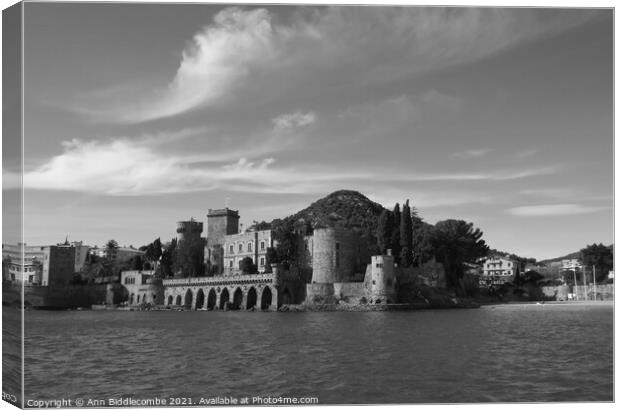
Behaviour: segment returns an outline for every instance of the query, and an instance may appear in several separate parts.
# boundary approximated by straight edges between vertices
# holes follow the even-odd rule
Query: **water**
[[[566,401],[613,401],[613,310],[611,306],[555,305],[510,305],[467,310],[384,312],[323,312],[301,313],[221,312],[26,311],[25,399],[93,398],[100,399],[131,397],[138,399],[176,397],[253,396],[318,397],[320,404],[353,403],[436,403]]]

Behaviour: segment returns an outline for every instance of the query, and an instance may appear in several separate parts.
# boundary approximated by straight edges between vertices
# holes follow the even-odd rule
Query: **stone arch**
[[[147,294],[145,293],[142,298],[143,303],[147,303]]]
[[[169,306],[173,304],[173,296],[171,295],[169,295],[167,301],[167,305]]]
[[[177,295],[176,300],[176,301],[175,305],[180,306],[181,306],[182,302],[182,298],[181,295]]]
[[[135,295],[132,293],[131,292],[129,300],[129,304],[132,305],[134,304],[134,299]]]
[[[237,310],[242,308],[243,306],[243,293],[240,287],[237,287],[233,294],[232,307],[232,309]]]
[[[186,292],[184,302],[184,306],[188,308],[191,308],[192,306],[193,298],[193,294],[190,288]]]
[[[220,294],[219,307],[219,309],[223,310],[226,306],[227,303],[229,302],[230,296],[228,291],[227,288],[223,288]]]
[[[198,309],[202,309],[204,305],[205,299],[204,291],[201,289],[200,288],[197,292],[196,299],[196,303],[195,308]]]
[[[272,303],[273,295],[271,290],[269,286],[267,286],[263,289],[261,297],[261,310],[266,310],[270,309]]]
[[[214,289],[210,289],[207,299],[207,309],[211,310],[215,308],[217,303],[217,295]]]
[[[247,296],[246,309],[251,309],[256,307],[257,301],[257,293],[255,288],[254,287],[250,287],[248,291]]]
[[[136,304],[140,304],[140,295],[138,294],[136,298]]]

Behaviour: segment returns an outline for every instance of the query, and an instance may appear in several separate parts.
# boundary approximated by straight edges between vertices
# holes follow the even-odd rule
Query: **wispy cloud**
[[[400,177],[398,179],[410,181],[504,181],[520,179],[544,175],[556,174],[562,168],[559,166],[547,166],[545,167],[535,168],[524,170],[508,170],[502,169],[484,172],[485,173],[466,173],[468,172],[446,174],[442,173],[432,174],[425,174],[423,173]]]
[[[278,149],[270,143],[266,144],[268,149],[252,149],[254,142],[247,140],[243,146],[236,145],[222,149],[214,149],[201,153],[171,151],[172,145],[161,146],[167,139],[164,135],[148,135],[141,138],[116,138],[84,141],[79,139],[65,141],[62,146],[63,152],[34,168],[26,170],[23,179],[25,189],[62,190],[107,195],[152,195],[183,192],[210,191],[216,189],[260,193],[323,193],[342,186],[362,186],[372,190],[387,183],[399,182],[434,181],[447,183],[466,181],[501,181],[536,176],[557,171],[557,166],[523,171],[513,170],[500,170],[484,173],[436,174],[412,172],[409,176],[400,171],[388,172],[361,164],[357,167],[348,167],[344,170],[336,164],[298,163],[287,165],[279,164],[274,154]],[[5,170],[3,178],[3,189],[19,188],[20,174]],[[193,131],[171,133],[179,138],[192,135]],[[273,144],[280,144],[274,139]]]
[[[489,148],[486,148],[482,149],[473,149],[455,153],[452,154],[452,157],[460,158],[465,159],[480,157],[481,157],[493,151],[494,150]]]
[[[547,216],[557,216],[578,215],[596,212],[607,209],[609,207],[602,207],[584,206],[579,204],[569,203],[563,204],[536,205],[515,207],[507,209],[506,213],[516,216],[530,217]]]
[[[316,114],[312,112],[303,113],[297,110],[297,112],[279,115],[272,120],[275,130],[287,130],[299,127],[307,126],[314,123],[316,119]]]
[[[88,101],[73,109],[101,121],[122,122],[140,122],[177,115],[204,106],[225,104],[242,94],[264,97],[280,93],[290,85],[305,85],[312,90],[312,84],[325,78],[342,78],[344,83],[372,85],[422,73],[431,70],[474,61],[504,49],[534,38],[555,33],[580,23],[589,17],[585,12],[578,16],[557,11],[549,13],[543,10],[513,10],[482,8],[365,7],[330,7],[312,12],[297,12],[287,25],[276,20],[268,10],[259,8],[250,10],[233,7],[220,11],[208,25],[194,35],[190,45],[184,50],[177,70],[168,83],[145,88],[143,93],[133,91],[123,96],[114,91],[113,104],[106,99],[107,92],[99,93],[99,105]],[[458,101],[447,99],[439,93],[430,93],[426,97],[429,102],[458,106]],[[110,88],[118,90],[118,85],[110,83]]]

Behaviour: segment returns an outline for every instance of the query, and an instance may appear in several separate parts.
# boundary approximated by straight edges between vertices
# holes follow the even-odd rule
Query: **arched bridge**
[[[294,289],[290,286],[278,282],[275,274],[270,273],[266,274],[241,275],[163,279],[164,291],[164,305],[169,306],[177,306],[189,309],[220,310],[228,309],[235,310],[275,310],[283,304],[295,303]]]

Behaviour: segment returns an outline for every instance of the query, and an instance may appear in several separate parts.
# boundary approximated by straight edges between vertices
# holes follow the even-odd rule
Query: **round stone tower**
[[[332,283],[336,281],[336,271],[335,267],[336,263],[337,251],[336,247],[337,243],[336,234],[336,230],[332,228],[316,229],[313,234],[312,270],[313,268],[312,283]]]
[[[375,303],[395,303],[396,295],[396,288],[395,290],[396,281],[394,267],[394,259],[389,249],[388,251],[388,255],[376,255],[371,257],[371,269],[370,298]]]
[[[203,230],[203,223],[191,219],[188,221],[183,221],[177,222],[177,243],[190,239],[199,240],[201,234]]]

